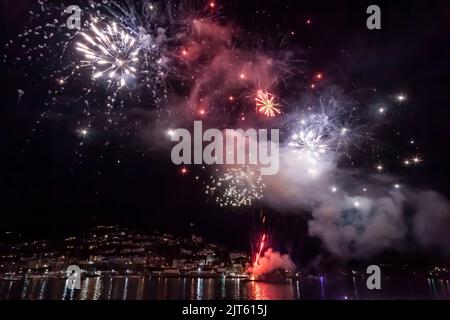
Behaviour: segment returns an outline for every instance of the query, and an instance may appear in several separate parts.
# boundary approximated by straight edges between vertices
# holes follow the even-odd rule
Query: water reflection
[[[362,281],[356,277],[336,280],[323,277],[301,280],[291,280],[285,283],[271,283],[221,278],[172,278],[150,277],[98,277],[82,279],[81,290],[73,290],[65,279],[31,278],[19,281],[0,281],[0,300],[10,299],[37,300],[131,300],[180,299],[202,300],[213,299],[288,300],[313,299],[375,299],[379,298],[390,299],[413,298],[450,299],[450,288],[448,280],[428,278],[404,285],[395,285],[388,282],[383,282],[383,290],[377,293],[366,290]]]

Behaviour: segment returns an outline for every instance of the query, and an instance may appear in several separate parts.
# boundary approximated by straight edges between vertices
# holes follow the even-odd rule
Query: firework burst
[[[267,117],[275,117],[276,115],[281,113],[281,111],[278,107],[280,106],[273,100],[275,100],[275,96],[271,94],[266,91],[258,90],[257,95],[255,99],[257,112],[261,113]]]
[[[88,66],[92,68],[94,79],[100,78],[106,75],[110,79],[109,81],[121,87],[126,85],[127,81],[136,77],[136,67],[138,60],[139,47],[136,44],[136,40],[126,32],[124,30],[120,30],[115,22],[107,26],[104,30],[100,30],[93,21],[90,26],[92,34],[88,34],[83,32],[81,34],[86,42],[78,42],[76,49],[84,55],[85,60],[80,61],[82,66]]]
[[[313,158],[318,160],[322,155],[326,154],[330,147],[331,139],[320,130],[307,129],[305,130],[300,130],[299,132],[292,135],[292,139],[289,145],[295,148],[298,153],[302,154],[307,153],[313,157]]]
[[[206,187],[206,194],[213,196],[217,204],[221,207],[236,207],[251,206],[256,201],[262,199],[265,185],[259,171],[249,166],[242,166],[240,167],[233,167],[226,170],[226,172],[219,176],[211,176],[209,184]]]

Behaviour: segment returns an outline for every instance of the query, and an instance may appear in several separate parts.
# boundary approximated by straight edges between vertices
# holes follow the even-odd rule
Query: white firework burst
[[[316,130],[312,128],[307,129],[302,129],[297,133],[293,134],[289,143],[289,146],[294,147],[296,152],[302,155],[306,153],[316,159],[318,159],[327,153],[330,147],[330,139],[319,130]]]
[[[93,72],[93,79],[107,77],[113,83],[120,87],[125,86],[129,80],[136,77],[139,50],[139,46],[136,45],[136,40],[129,34],[118,27],[116,23],[108,24],[104,30],[100,30],[93,21],[90,25],[91,34],[80,32],[86,42],[78,42],[76,49],[84,55],[85,60],[81,60],[81,65],[91,67]]]
[[[217,177],[211,176],[209,184],[206,187],[206,194],[213,196],[217,204],[221,207],[236,207],[251,206],[256,201],[262,198],[265,185],[259,172],[260,171],[249,166],[241,166],[227,169],[225,173]]]
[[[328,154],[336,149],[336,141],[339,139],[335,127],[327,116],[323,114],[313,114],[308,117],[302,119],[299,123],[295,132],[291,136],[288,142],[288,145],[293,148],[294,152],[298,153],[302,157],[310,158],[313,161],[318,161],[328,156]]]

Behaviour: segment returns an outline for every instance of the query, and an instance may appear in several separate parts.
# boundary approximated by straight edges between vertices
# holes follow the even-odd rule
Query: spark
[[[402,102],[406,100],[406,96],[404,94],[401,94],[397,95],[396,99],[398,102]]]
[[[413,157],[412,157],[408,159],[404,160],[403,164],[406,166],[415,165],[421,164],[422,160],[419,156],[415,156]]]
[[[263,90],[258,90],[257,93],[257,97],[255,98],[257,111],[262,114],[268,117],[275,117],[276,114],[280,114],[281,110],[276,107],[280,106],[278,104],[274,102],[275,96],[267,92],[261,91]]]
[[[78,130],[80,137],[84,138],[88,136],[89,134],[89,130],[87,128],[83,128]]]

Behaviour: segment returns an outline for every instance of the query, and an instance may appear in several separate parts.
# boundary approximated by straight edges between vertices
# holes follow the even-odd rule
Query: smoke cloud
[[[257,265],[249,268],[249,272],[254,275],[258,275],[267,274],[278,269],[284,269],[293,270],[295,269],[295,265],[287,254],[281,254],[280,252],[274,251],[270,247],[264,254],[264,256],[260,258]]]
[[[315,164],[315,171],[312,175],[308,169],[309,163],[303,161],[289,148],[280,148],[280,170],[278,175],[267,177],[266,184],[268,188],[264,200],[278,210],[306,212],[311,212],[311,219],[308,224],[310,236],[318,237],[323,243],[328,251],[337,256],[344,258],[367,258],[388,249],[405,250],[423,250],[435,252],[445,255],[450,253],[450,204],[444,197],[434,191],[413,189],[399,183],[395,177],[383,174],[369,175],[361,170],[339,169],[337,165],[337,158],[333,157]]]

